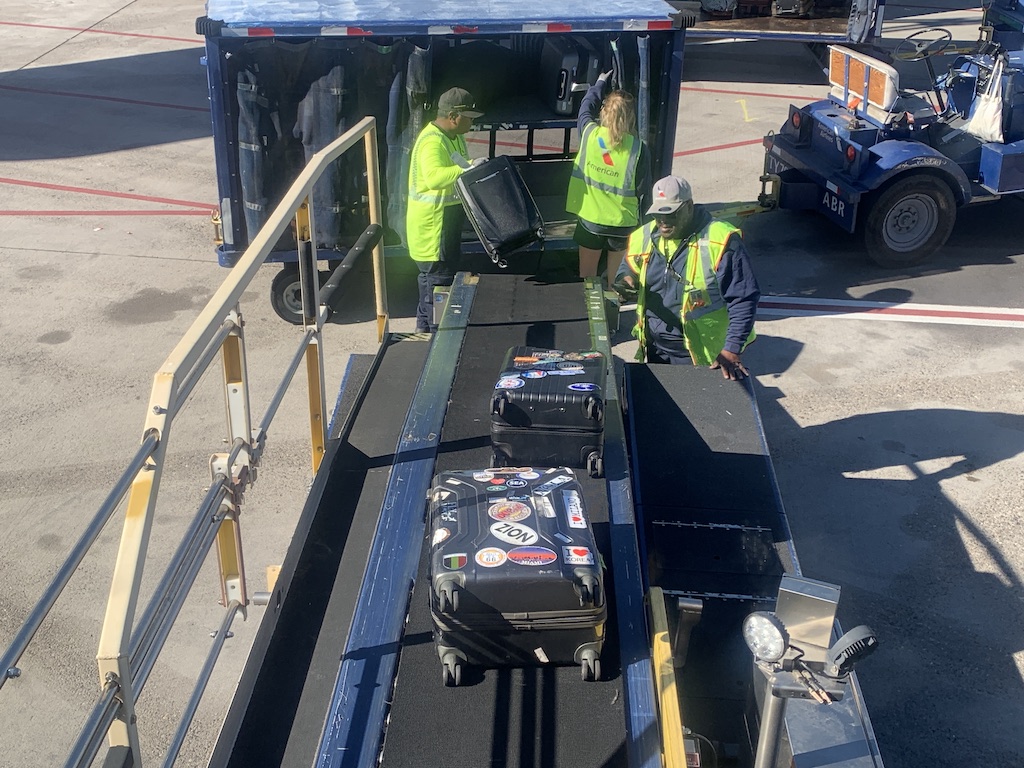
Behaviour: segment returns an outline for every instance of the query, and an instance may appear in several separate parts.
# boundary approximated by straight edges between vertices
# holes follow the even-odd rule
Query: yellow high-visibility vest
[[[695,365],[710,366],[724,349],[729,321],[727,305],[721,293],[716,272],[729,237],[741,230],[726,222],[713,220],[701,231],[693,234],[682,247],[687,250],[683,271],[673,270],[684,280],[683,297],[680,315],[685,345]],[[647,335],[645,304],[647,270],[654,244],[655,221],[636,230],[630,236],[624,261],[635,277],[638,287],[636,318],[633,334],[640,344],[636,359],[642,362],[645,358]],[[756,336],[753,328],[743,346],[747,346]]]
[[[628,134],[617,148],[611,148],[607,130],[596,123],[588,123],[581,137],[581,143],[569,182],[566,210],[588,221],[609,226],[633,227],[639,223],[639,204],[636,180],[641,141]]]

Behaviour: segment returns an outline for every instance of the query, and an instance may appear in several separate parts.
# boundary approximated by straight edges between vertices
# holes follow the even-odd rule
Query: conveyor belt
[[[751,659],[741,635],[741,621],[751,610],[772,608],[783,572],[796,573],[795,554],[767,449],[750,379],[739,382],[725,381],[719,371],[687,366],[652,366],[629,364],[624,370],[630,415],[637,515],[642,522],[650,582],[674,594],[702,601],[703,612],[689,639],[687,661],[681,675],[684,722],[701,734],[724,743],[741,744]]]
[[[625,766],[625,718],[614,613],[608,617],[609,638],[602,656],[603,682],[582,683],[578,667],[478,671],[470,667],[464,672],[462,688],[444,688],[440,664],[433,645],[428,605],[427,559],[425,547],[410,607],[382,763],[387,768],[438,766],[449,764],[472,766]],[[591,347],[586,307],[580,282],[545,282],[514,275],[483,275],[473,306],[442,437],[436,471],[487,467],[490,456],[489,398],[506,349],[519,343],[561,349],[583,349]],[[608,508],[605,481],[592,479],[579,472],[600,549],[609,558]]]
[[[366,552],[375,527],[403,421],[430,345],[424,341],[393,336],[370,371],[363,357],[351,364],[335,415],[351,409],[351,421],[333,430],[326,457],[302,514],[298,531],[286,557],[279,583],[288,585],[278,604],[279,587],[272,598],[210,764],[246,768],[281,765],[290,768],[307,768],[312,763],[338,667],[338,657],[366,560]]]

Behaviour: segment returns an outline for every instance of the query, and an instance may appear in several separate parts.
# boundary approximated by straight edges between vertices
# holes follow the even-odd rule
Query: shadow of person
[[[996,466],[1024,452],[1024,417],[1014,414],[931,408],[861,414],[808,427],[797,424],[780,405],[781,391],[759,384],[757,394],[803,573],[841,586],[840,619],[847,628],[863,622],[872,626],[880,638],[880,651],[857,669],[883,759],[888,768],[966,765],[1024,765],[1024,746],[1018,734],[1024,716],[1024,686],[1015,658],[1024,649],[1023,554],[1003,543],[1014,540],[1000,479],[1007,473]],[[799,351],[799,343],[790,342],[779,359],[787,368]]]

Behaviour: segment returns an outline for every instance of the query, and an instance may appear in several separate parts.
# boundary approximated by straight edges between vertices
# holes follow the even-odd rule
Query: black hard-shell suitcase
[[[544,239],[544,223],[538,207],[513,161],[506,156],[498,156],[465,171],[456,182],[456,190],[472,226],[491,259],[500,266],[505,267],[504,256]]]
[[[560,115],[575,115],[579,105],[579,100],[574,98],[573,86],[578,80],[578,74],[580,67],[580,53],[574,41],[568,36],[554,35],[545,38],[541,53],[539,82],[542,100]]]
[[[508,350],[491,399],[491,439],[495,466],[523,464],[538,466],[563,465],[587,469],[593,477],[603,476],[604,398],[603,392],[606,381],[606,361],[604,355],[597,350],[567,351],[517,346]]]
[[[580,664],[583,680],[598,680],[607,613],[601,562],[578,483],[571,468],[517,468],[443,472],[434,478],[429,504],[430,602],[436,648],[441,661],[444,685],[459,685],[465,664],[487,667]]]

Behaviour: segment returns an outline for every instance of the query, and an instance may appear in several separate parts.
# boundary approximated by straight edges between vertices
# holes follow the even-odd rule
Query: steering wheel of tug
[[[914,62],[940,55],[952,46],[952,34],[949,30],[942,28],[930,28],[915,33],[906,37],[893,49],[892,58],[903,61]],[[926,38],[927,35],[938,33],[938,37]]]

